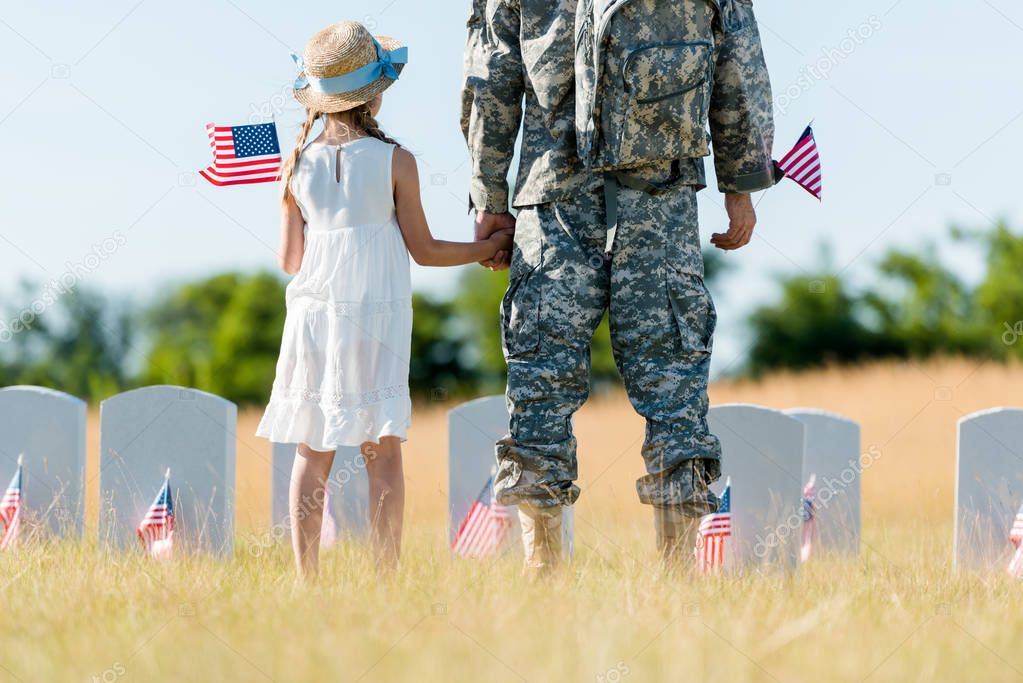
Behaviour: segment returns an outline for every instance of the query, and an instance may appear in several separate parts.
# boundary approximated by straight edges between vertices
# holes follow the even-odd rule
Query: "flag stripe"
[[[270,177],[244,179],[226,180],[224,181],[218,180],[216,176],[209,172],[210,168],[204,171],[200,171],[200,175],[213,184],[217,186],[224,186],[270,182],[276,180],[276,176]]]
[[[482,507],[478,501],[473,504],[468,517],[459,534],[457,550],[461,552],[468,552],[478,534],[478,530],[482,524],[485,515]]]
[[[509,508],[498,504],[494,499],[493,488],[493,478],[490,478],[477,498],[459,528],[452,546],[453,552],[460,557],[482,559],[495,555],[503,545],[512,526],[511,516]]]
[[[800,556],[802,562],[808,561],[812,556],[816,519],[815,494],[816,476],[812,473],[803,490],[802,503],[802,532]]]
[[[0,502],[0,550],[6,550],[10,548],[17,542],[22,506],[22,484],[23,468],[19,461],[16,471]]]
[[[699,523],[697,531],[696,553],[697,573],[701,575],[718,574],[725,565],[725,539],[732,534],[732,517],[730,509],[731,489],[730,484],[726,484],[718,510],[702,517]]]
[[[477,500],[473,505],[466,520],[463,523],[458,536],[458,550],[464,552],[475,536],[476,530],[482,517],[481,508]]]
[[[793,150],[783,158],[779,164],[784,170],[788,170],[794,167],[810,155],[811,155],[815,147],[813,137],[801,140]]]
[[[216,177],[223,178],[241,178],[259,175],[264,176],[268,175],[272,177],[276,178],[279,172],[276,167],[271,168],[240,170],[224,170],[225,167],[210,167],[206,170]]]
[[[821,161],[812,128],[808,126],[793,149],[778,162],[778,168],[789,178],[798,184],[819,200],[821,199],[822,181]]]
[[[213,154],[213,164],[198,173],[214,186],[223,186],[275,182],[279,180],[282,160],[275,123],[244,126],[219,126],[209,123],[206,127]]]
[[[1009,537],[1010,541],[1016,548],[1015,552],[1008,567],[1008,574],[1014,578],[1023,579],[1023,506],[1022,504],[1014,520]]]
[[[175,517],[173,507],[173,499],[170,487],[169,479],[165,479],[163,485],[143,518],[136,531],[145,548],[146,553],[152,557],[167,557],[171,555]]]
[[[789,176],[798,182],[802,184],[814,173],[820,171],[819,159],[815,158],[811,158],[791,172]]]

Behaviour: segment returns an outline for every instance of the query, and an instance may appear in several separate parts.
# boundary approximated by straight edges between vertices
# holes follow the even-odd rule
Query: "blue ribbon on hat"
[[[291,52],[292,59],[303,72],[296,80],[293,87],[296,91],[308,88],[323,94],[336,95],[358,90],[375,82],[382,76],[395,80],[400,77],[396,65],[405,65],[408,60],[408,48],[404,46],[388,52],[374,39],[377,55],[377,60],[346,74],[327,78],[319,78],[305,74],[303,58]]]

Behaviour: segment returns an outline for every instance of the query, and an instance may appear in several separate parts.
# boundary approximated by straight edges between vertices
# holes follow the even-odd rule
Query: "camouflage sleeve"
[[[720,22],[715,28],[718,53],[714,84],[709,115],[718,184],[721,192],[751,192],[771,187],[775,182],[774,164],[771,157],[774,137],[773,104],[770,80],[763,53],[760,35],[753,9],[752,0],[719,0]]]
[[[525,83],[519,36],[520,19],[519,0],[472,0],[472,12],[468,25],[469,33],[465,56],[461,125],[468,145],[471,164],[470,200],[473,207],[489,212],[498,213],[508,211],[509,202],[508,177],[521,120]]]

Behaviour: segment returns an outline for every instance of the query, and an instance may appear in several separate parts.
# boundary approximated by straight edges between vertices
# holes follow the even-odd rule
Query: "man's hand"
[[[496,232],[503,230],[514,230],[516,222],[514,216],[507,212],[498,214],[478,211],[475,220],[475,241],[480,241],[488,239]],[[510,263],[510,251],[498,251],[492,259],[480,262],[481,265],[495,271],[507,269]]]
[[[723,250],[736,250],[748,244],[752,236],[757,220],[750,193],[727,193],[725,197],[725,207],[730,220],[728,233],[716,233],[711,236],[711,243],[716,247]]]

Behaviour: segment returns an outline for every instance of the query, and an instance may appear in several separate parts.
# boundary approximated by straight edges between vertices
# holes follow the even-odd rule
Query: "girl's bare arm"
[[[281,238],[278,256],[278,264],[288,275],[294,275],[299,271],[304,253],[304,220],[300,210],[293,196],[289,193],[282,206],[281,223]]]
[[[479,262],[491,259],[499,250],[511,250],[512,231],[508,230],[495,233],[488,239],[475,242],[455,242],[435,239],[430,231],[421,202],[418,168],[414,157],[404,149],[396,148],[393,161],[393,179],[395,203],[398,222],[410,254],[420,266],[453,266]]]

